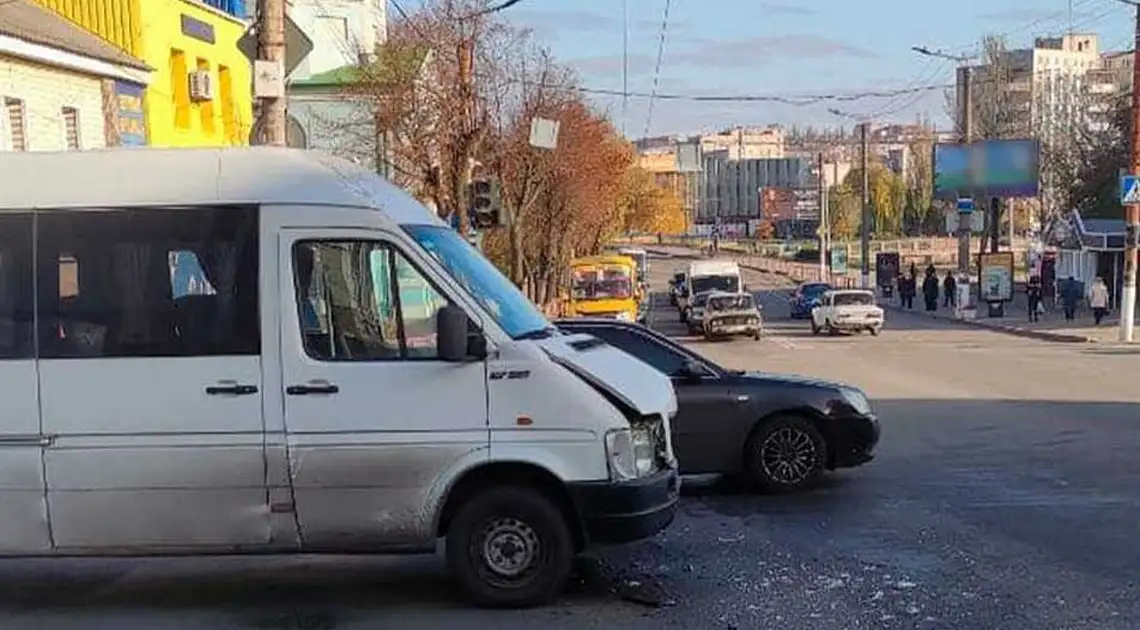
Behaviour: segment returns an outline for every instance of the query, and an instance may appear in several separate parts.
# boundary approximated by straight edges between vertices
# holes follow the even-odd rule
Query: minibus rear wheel
[[[499,486],[482,490],[460,507],[451,524],[446,542],[446,554],[449,567],[470,599],[478,605],[501,608],[525,608],[544,604],[556,599],[568,579],[575,554],[574,539],[565,515],[557,504],[539,492],[528,488]]]

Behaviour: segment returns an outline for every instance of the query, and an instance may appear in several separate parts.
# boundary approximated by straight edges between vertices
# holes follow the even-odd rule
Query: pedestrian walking
[[[923,289],[926,311],[930,312],[938,310],[938,301],[939,283],[933,265],[927,268],[925,278],[923,282]]]
[[[956,279],[952,271],[948,270],[943,281],[944,306],[948,308],[954,307],[956,304]]]
[[[1080,285],[1073,276],[1070,275],[1061,287],[1060,295],[1064,313],[1064,319],[1067,321],[1074,321],[1078,305],[1082,297],[1082,293]]]
[[[1026,287],[1028,316],[1029,322],[1039,322],[1040,310],[1043,310],[1042,297],[1042,287],[1040,278],[1035,275],[1030,277]]]
[[[1109,294],[1108,289],[1102,277],[1097,277],[1089,291],[1088,301],[1093,313],[1095,325],[1100,325],[1107,313],[1108,308]]]
[[[917,286],[915,277],[912,274],[906,277],[900,277],[898,282],[899,286],[899,294],[902,307],[906,309],[912,309]]]

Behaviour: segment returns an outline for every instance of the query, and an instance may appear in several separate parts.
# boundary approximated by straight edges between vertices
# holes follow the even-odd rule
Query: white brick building
[[[150,69],[141,61],[117,50],[97,37],[25,0],[0,1],[0,150],[31,151],[81,150],[119,144],[119,138],[127,133],[121,126],[130,104],[116,97],[122,85],[141,86],[148,82]]]

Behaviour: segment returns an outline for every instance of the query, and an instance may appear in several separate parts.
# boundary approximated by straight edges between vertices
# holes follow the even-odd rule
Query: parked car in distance
[[[841,332],[857,332],[868,331],[874,336],[880,333],[884,323],[884,310],[875,303],[874,292],[867,290],[832,290],[823,294],[811,313],[811,328],[814,335],[826,330],[830,334]]]
[[[791,319],[805,319],[810,318],[812,309],[823,294],[833,288],[830,284],[822,282],[806,282],[799,285],[792,296],[791,305]]]
[[[761,489],[774,492],[791,492],[811,487],[826,470],[858,466],[871,461],[880,435],[879,421],[864,393],[858,387],[806,377],[729,370],[658,333],[638,324],[598,319],[557,320],[556,325],[564,331],[591,334],[651,365],[672,379],[678,402],[678,413],[671,426],[672,443],[682,474],[721,474],[742,477]]]
[[[699,320],[701,331],[707,340],[738,336],[747,336],[760,341],[762,334],[762,320],[760,307],[751,293],[743,293],[712,292],[707,298]]]
[[[675,273],[670,281],[669,288],[669,300],[671,306],[678,306],[678,298],[682,290],[686,283],[686,274],[683,270]]]

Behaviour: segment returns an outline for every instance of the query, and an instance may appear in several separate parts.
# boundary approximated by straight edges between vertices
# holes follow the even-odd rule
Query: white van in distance
[[[690,311],[690,303],[692,296],[711,291],[718,291],[730,293],[746,292],[748,288],[744,287],[740,268],[737,262],[721,260],[696,260],[689,264],[685,280],[685,295],[686,299],[680,306],[680,320],[683,324],[688,322]]]
[[[526,607],[556,597],[578,552],[592,544],[634,541],[654,535],[672,522],[680,487],[668,429],[677,404],[667,376],[592,337],[561,335],[495,267],[413,198],[365,169],[317,153],[271,148],[168,150],[142,149],[57,153],[0,153],[0,537],[0,556],[71,556],[251,553],[432,551],[445,538],[447,561],[468,595],[479,604]]]

